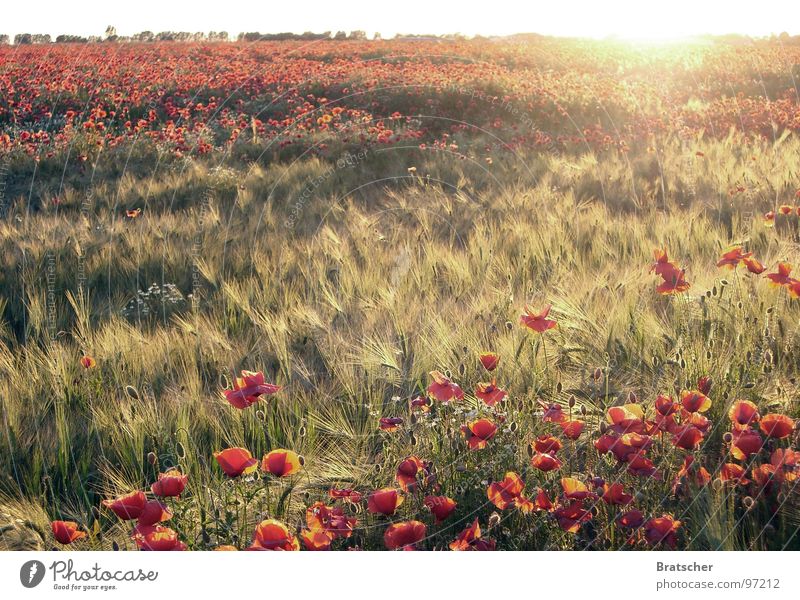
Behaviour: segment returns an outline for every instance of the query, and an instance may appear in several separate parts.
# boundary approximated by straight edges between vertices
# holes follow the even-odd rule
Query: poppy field
[[[800,45],[715,37],[676,45],[642,45],[515,35],[510,38],[5,45],[0,55],[0,550],[800,550],[800,118]]]

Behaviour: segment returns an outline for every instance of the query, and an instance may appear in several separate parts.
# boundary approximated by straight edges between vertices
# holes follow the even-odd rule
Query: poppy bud
[[[706,291],[706,297],[709,298],[713,295],[712,294],[711,290],[707,290],[709,291]]]
[[[728,280],[724,279],[721,280],[721,285],[724,286],[730,285],[729,284]]]
[[[608,427],[607,423],[603,422],[601,422],[600,425],[600,433],[603,434],[607,431]]]
[[[717,296],[718,292],[717,288],[715,285],[712,289],[712,294],[713,296]]]
[[[464,354],[468,354],[469,349],[468,346],[463,346],[462,349]]]
[[[556,386],[556,390],[559,394],[561,392],[563,388],[562,383],[563,382],[559,381]]]
[[[464,363],[460,363],[458,368],[459,374],[459,375],[463,377],[465,375],[466,371],[466,367]]]
[[[141,399],[140,398],[139,394],[135,387],[131,386],[132,385],[127,385],[125,389],[127,395],[131,398],[137,400]]]
[[[445,373],[445,377],[448,379],[452,379],[452,373],[448,370],[446,369],[444,373]]]
[[[574,395],[571,395],[568,401],[568,404],[570,408],[573,408],[575,406],[576,402]]]
[[[220,387],[224,389],[228,389],[230,386],[230,381],[226,373],[221,373],[219,376],[219,381]]]
[[[636,395],[633,391],[630,391],[628,397],[628,402],[632,404],[633,404],[637,403],[638,399]]]
[[[747,510],[751,509],[754,505],[754,501],[752,497],[748,496],[747,496],[742,500],[743,505]]]
[[[186,457],[186,451],[184,446],[181,442],[177,442],[176,447],[176,454],[180,460]]]
[[[507,331],[512,331],[513,329],[513,323],[512,325],[511,321],[506,321],[505,326]]]
[[[459,472],[463,473],[467,471],[467,469],[465,465],[461,464],[457,466],[456,467],[456,471]]]
[[[585,405],[581,405],[580,410],[582,416],[584,416],[587,414],[587,410]]]
[[[534,454],[534,448],[532,444],[528,444],[526,450],[529,458],[532,458]]]
[[[418,441],[415,435],[411,433],[409,441],[411,446],[416,446],[418,442]]]
[[[299,436],[301,437],[305,437],[307,433],[306,427],[305,426],[301,426],[298,432]]]
[[[593,375],[593,379],[597,382],[602,378],[602,372],[601,368],[597,367],[594,371]]]
[[[113,541],[112,544],[112,550],[114,551],[118,551],[121,549],[116,541]]]
[[[157,462],[157,456],[154,451],[153,453],[152,451],[148,453],[147,458],[148,463],[152,466],[156,464]]]

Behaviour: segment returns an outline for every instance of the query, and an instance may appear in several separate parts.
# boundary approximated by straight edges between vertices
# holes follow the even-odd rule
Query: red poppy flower
[[[513,507],[519,508],[522,512],[530,512],[534,507],[533,503],[522,494],[525,490],[525,485],[520,476],[510,470],[502,480],[491,483],[486,491],[489,501],[501,510]]]
[[[594,444],[600,454],[604,454],[611,451],[619,462],[627,462],[630,457],[642,455],[652,444],[652,439],[651,437],[635,433],[629,433],[621,436],[617,436],[609,434],[605,434],[599,437]]]
[[[742,460],[746,459],[751,455],[760,451],[763,445],[763,441],[759,433],[752,429],[748,428],[733,432],[733,439],[731,445],[731,455],[738,460]]]
[[[457,503],[452,499],[446,496],[426,496],[424,500],[424,504],[431,512],[435,518],[435,523],[438,524],[448,518],[455,510]]]
[[[426,536],[426,528],[425,524],[419,521],[414,520],[404,522],[394,523],[389,526],[384,535],[384,542],[387,549],[394,550],[401,548],[404,550],[416,550],[416,544],[421,542]]]
[[[403,423],[403,419],[399,417],[384,417],[379,420],[381,430],[389,432],[393,432],[399,429],[400,425]]]
[[[784,473],[771,464],[761,464],[752,468],[751,475],[754,483],[760,488],[764,488],[761,493],[768,494],[781,486],[784,481]]]
[[[153,551],[182,551],[187,549],[186,545],[178,539],[178,534],[172,529],[158,525],[152,526],[137,526],[134,530],[132,537],[136,543],[140,550]]]
[[[544,472],[547,472],[560,469],[562,465],[562,462],[554,456],[544,453],[536,453],[531,459],[531,465],[536,468]]]
[[[553,504],[550,500],[545,490],[539,487],[534,503],[537,510],[549,511],[553,511]]]
[[[633,509],[621,515],[616,520],[617,526],[627,529],[638,529],[644,522],[644,515],[637,509]]]
[[[760,421],[760,426],[761,430],[766,436],[774,438],[781,439],[788,437],[794,429],[795,425],[794,420],[787,416],[782,414],[770,413],[762,417]]]
[[[763,216],[764,221],[764,225],[767,227],[771,227],[774,225],[775,217],[776,216],[774,211],[767,211]]]
[[[61,544],[65,545],[70,544],[79,539],[85,538],[87,534],[85,532],[78,530],[78,524],[72,521],[53,521],[51,524],[51,528],[55,539]]]
[[[479,359],[483,367],[489,372],[493,371],[497,368],[500,358],[498,354],[491,352],[487,352],[479,355]]]
[[[800,452],[790,449],[777,448],[772,454],[770,458],[770,464],[777,469],[781,469],[785,476],[786,480],[790,481],[794,481],[800,477]]]
[[[439,371],[433,371],[429,373],[433,380],[426,391],[431,394],[438,400],[442,402],[448,402],[454,399],[460,400],[464,398],[464,393],[458,385],[452,382]]]
[[[475,395],[489,406],[493,406],[504,399],[507,395],[507,392],[496,386],[494,379],[491,383],[477,383]]]
[[[568,420],[568,416],[564,414],[561,406],[553,403],[549,404],[539,400],[538,403],[543,408],[542,421],[546,422],[560,423],[564,421]]]
[[[782,215],[786,216],[790,215],[793,211],[793,205],[784,204],[779,207],[779,211]]]
[[[610,505],[627,505],[633,500],[633,496],[624,492],[624,486],[620,483],[613,483],[611,484],[604,484],[603,489],[602,500]]]
[[[264,455],[261,462],[261,471],[271,474],[277,477],[287,477],[295,474],[301,470],[302,466],[302,461],[299,455],[291,450],[281,449],[275,449]]]
[[[752,252],[744,253],[741,247],[736,247],[731,250],[723,254],[720,260],[716,264],[717,267],[724,267],[730,269],[732,269],[739,265],[739,263],[752,256]]]
[[[472,525],[464,530],[458,535],[457,539],[450,543],[449,548],[454,551],[494,551],[496,546],[496,542],[489,538],[483,538],[477,517]]]
[[[697,388],[702,394],[709,395],[712,385],[712,378],[706,375],[700,377],[697,382]]]
[[[663,515],[662,517],[652,518],[644,524],[645,534],[645,539],[652,545],[656,545],[660,543],[667,545],[674,549],[677,542],[676,533],[682,523],[676,520],[670,515]]]
[[[644,412],[640,404],[630,403],[622,406],[614,407],[609,408],[607,412],[607,420],[611,425],[610,429],[618,434],[631,433],[643,434],[646,428],[644,418]]]
[[[557,508],[553,513],[561,529],[569,533],[578,533],[582,524],[592,519],[592,512],[584,507],[581,501],[575,501],[564,507]]]
[[[96,366],[96,362],[94,358],[90,356],[86,355],[81,358],[80,361],[81,366],[85,369],[89,369]]]
[[[760,417],[757,407],[753,402],[746,400],[738,400],[730,407],[728,414],[729,418],[736,428],[741,429],[750,426],[751,424],[759,421]]]
[[[173,515],[171,511],[168,507],[157,500],[151,500],[146,502],[144,507],[138,518],[137,526],[151,526],[164,521],[171,519]]]
[[[706,412],[711,407],[712,403],[710,399],[698,390],[691,391],[686,391],[682,392],[681,402],[683,407],[687,412],[692,413],[700,412],[701,413]]]
[[[409,456],[399,464],[396,475],[396,481],[404,492],[412,491],[416,488],[418,483],[417,478],[418,474],[424,469],[424,465],[422,461],[415,456]]]
[[[772,283],[772,284],[781,286],[790,284],[793,280],[790,276],[792,269],[792,265],[788,263],[782,262],[778,264],[776,273],[767,274],[766,276]]]
[[[418,409],[423,412],[427,412],[430,410],[431,402],[430,398],[420,396],[411,400],[410,404],[412,409]]]
[[[536,438],[532,444],[536,452],[554,455],[562,448],[562,444],[559,439],[551,435],[543,435]]]
[[[134,219],[140,216],[142,210],[141,208],[138,208],[134,209],[130,209],[126,210],[126,217],[131,218],[129,219]]]
[[[351,537],[353,530],[357,524],[357,519],[346,515],[342,507],[331,507],[326,505],[322,502],[318,501],[313,504],[306,509],[306,523],[309,530],[323,530],[331,539],[342,538],[347,538]]]
[[[490,440],[493,438],[497,431],[497,427],[490,419],[478,419],[466,425],[461,426],[461,430],[471,450],[477,450],[485,448]]]
[[[369,512],[389,516],[393,515],[404,500],[404,496],[393,488],[382,488],[370,494],[368,498],[368,508]]]
[[[669,275],[678,270],[677,264],[669,260],[667,249],[654,249],[654,257],[656,261],[652,266],[651,264],[650,272],[654,272],[655,274],[660,276]]]
[[[643,477],[652,477],[656,479],[661,479],[661,476],[658,472],[653,462],[649,459],[643,456],[636,454],[630,454],[627,459],[628,463],[627,471],[632,474]]]
[[[741,466],[734,463],[725,463],[720,470],[720,480],[724,482],[733,482],[742,485],[749,483],[745,476],[745,469]]]
[[[266,383],[263,372],[254,372],[243,370],[240,378],[234,378],[234,390],[225,390],[223,393],[228,402],[233,406],[239,409],[244,409],[259,401],[261,396],[275,394],[283,388],[273,384]]]
[[[707,470],[702,466],[695,466],[695,459],[693,455],[687,455],[684,459],[682,466],[673,481],[672,488],[673,494],[677,494],[684,484],[696,487],[703,487],[710,483],[711,477]]]
[[[541,311],[537,313],[526,306],[525,311],[520,318],[520,323],[530,329],[539,333],[542,333],[557,326],[556,321],[547,319],[547,318],[552,307],[548,305]]]
[[[120,519],[127,520],[138,519],[145,506],[147,500],[144,492],[140,491],[135,491],[112,500],[103,500],[102,505],[114,512]]]
[[[687,450],[695,450],[704,437],[702,432],[697,428],[690,425],[686,425],[678,428],[674,431],[672,442],[675,446]]]
[[[656,411],[663,416],[668,416],[677,412],[680,407],[672,398],[663,395],[659,395],[656,400],[654,406]]]
[[[355,503],[360,502],[362,498],[362,494],[352,489],[346,488],[340,489],[334,488],[329,489],[329,496],[334,499],[341,499],[348,502]]]
[[[577,440],[581,434],[585,425],[583,421],[577,420],[569,420],[558,423],[563,433],[568,439]]]
[[[265,519],[256,527],[252,543],[248,550],[293,551],[299,550],[299,542],[289,531],[287,527],[282,523],[273,519]]]
[[[249,474],[255,471],[258,467],[258,460],[253,457],[248,450],[239,447],[236,447],[213,453],[214,457],[227,476],[232,477],[236,477],[245,474]]]
[[[164,497],[178,497],[184,490],[188,481],[188,476],[184,475],[175,468],[164,473],[159,473],[158,481],[152,484],[151,490],[154,495]]]

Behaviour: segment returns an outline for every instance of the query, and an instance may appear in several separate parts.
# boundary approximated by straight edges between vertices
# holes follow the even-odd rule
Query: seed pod
[[[139,394],[137,389],[131,385],[126,385],[125,390],[126,394],[131,398],[135,400],[139,400],[140,398]]]
[[[556,391],[561,394],[563,387],[562,383],[563,382],[559,381],[556,386]]]
[[[576,402],[574,395],[572,395],[569,397],[568,404],[570,408],[573,408],[575,406]]]
[[[157,456],[155,452],[152,451],[147,454],[147,460],[150,465],[153,466],[157,463]]]
[[[458,368],[459,374],[459,375],[463,377],[465,375],[466,371],[466,367],[464,363],[460,363]]]
[[[722,439],[724,443],[729,444],[733,441],[733,436],[731,432],[727,432],[723,434]]]

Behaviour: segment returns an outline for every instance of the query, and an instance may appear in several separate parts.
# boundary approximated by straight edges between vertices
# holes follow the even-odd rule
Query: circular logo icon
[[[30,560],[23,564],[20,570],[20,580],[23,586],[27,588],[34,588],[42,582],[45,574],[45,566],[41,561],[35,560]]]

